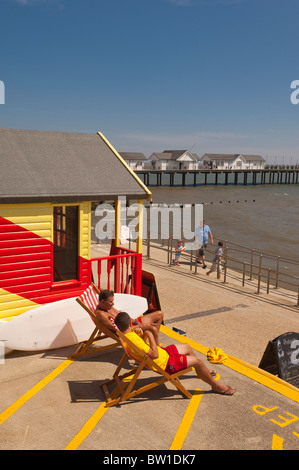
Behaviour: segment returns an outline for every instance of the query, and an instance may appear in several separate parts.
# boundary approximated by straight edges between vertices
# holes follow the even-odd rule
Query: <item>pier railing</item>
[[[299,184],[299,167],[294,168],[256,169],[207,169],[204,168],[195,170],[188,169],[182,170],[135,170],[135,172],[143,181],[148,186],[187,186],[208,185],[212,184],[217,185],[237,185],[280,184]]]

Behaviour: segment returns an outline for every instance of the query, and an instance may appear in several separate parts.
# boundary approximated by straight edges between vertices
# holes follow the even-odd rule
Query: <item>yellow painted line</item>
[[[267,372],[253,365],[229,355],[229,358],[225,361],[224,365],[238,372],[267,387],[290,399],[295,402],[299,403],[299,390],[278,377]]]
[[[195,393],[198,392],[202,392],[202,390],[197,388],[194,395],[193,395],[187,408],[178,430],[170,447],[170,450],[181,450],[186,437],[190,429],[192,423],[196,414],[198,407],[203,397],[203,393]]]
[[[228,358],[223,365],[275,391],[295,402],[299,403],[299,390],[295,387],[281,379],[251,364],[236,358],[232,356],[228,355]],[[177,333],[161,324],[161,332],[170,337],[182,343],[188,343],[195,350],[205,355],[206,355],[209,348],[205,347],[194,341]]]
[[[92,431],[107,411],[110,408],[106,406],[106,402],[103,402],[100,406],[96,411],[85,424],[77,434],[70,442],[65,448],[64,450],[76,450],[86,438]],[[119,392],[117,386],[111,393],[111,398],[115,398]],[[133,379],[133,374],[123,379],[124,383],[128,382]]]
[[[12,415],[24,404],[29,400],[36,394],[44,387],[55,378],[69,366],[73,361],[73,359],[67,359],[59,366],[47,376],[39,382],[15,402],[3,412],[0,415],[0,426],[5,421]]]
[[[102,403],[100,407],[97,410],[86,423],[79,432],[66,447],[65,450],[76,450],[91,432],[109,408],[106,405],[106,403]]]
[[[189,343],[192,348],[193,349],[205,355],[206,355],[209,349],[208,347],[203,346],[196,342],[186,336],[183,336],[176,332],[163,325],[161,325],[160,330],[161,332],[175,340],[180,342],[183,343]]]
[[[283,438],[280,437],[274,434],[272,440],[272,450],[283,450]]]

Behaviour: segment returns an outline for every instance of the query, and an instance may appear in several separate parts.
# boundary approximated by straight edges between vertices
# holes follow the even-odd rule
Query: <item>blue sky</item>
[[[0,127],[94,133],[100,130],[118,151],[141,151],[148,157],[152,152],[167,149],[190,149],[201,156],[206,152],[245,153],[262,154],[270,162],[299,163],[299,106],[291,103],[291,82],[299,79],[298,47],[299,43],[299,0],[0,0],[0,79],[5,85],[5,104],[0,104]]]

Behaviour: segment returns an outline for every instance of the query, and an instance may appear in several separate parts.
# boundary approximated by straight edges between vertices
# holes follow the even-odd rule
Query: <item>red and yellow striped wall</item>
[[[35,204],[0,204],[0,320],[7,320],[28,310],[46,303],[78,295],[89,285],[91,279],[90,266],[90,256],[91,202],[69,204],[79,206],[79,280],[53,284],[53,207],[60,204],[43,203]]]

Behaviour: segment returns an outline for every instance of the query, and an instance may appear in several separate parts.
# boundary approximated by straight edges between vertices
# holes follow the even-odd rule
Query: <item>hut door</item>
[[[57,206],[53,208],[54,211],[53,216],[54,225],[53,230],[54,236],[53,259],[53,274],[54,282],[58,282],[68,280],[78,280],[78,253],[79,233],[78,224],[79,220],[78,211],[78,206]]]

